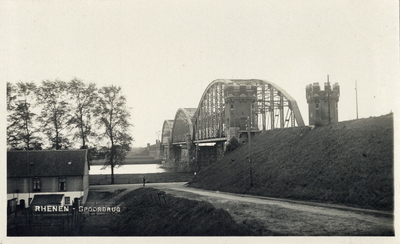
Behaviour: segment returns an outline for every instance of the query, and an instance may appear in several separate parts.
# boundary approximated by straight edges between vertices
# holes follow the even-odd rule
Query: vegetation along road
[[[262,197],[205,190],[187,187],[185,183],[152,183],[145,186],[155,188],[177,197],[200,201],[206,201],[212,204],[214,207],[226,210],[234,219],[238,223],[243,223],[275,233],[275,235],[292,236],[381,236],[394,235],[393,214],[390,212],[347,207],[339,205],[327,204]],[[113,192],[117,190],[120,192],[115,198],[119,198],[123,195],[143,186],[139,184],[127,184],[125,185],[105,185],[91,186],[90,191],[108,191]]]

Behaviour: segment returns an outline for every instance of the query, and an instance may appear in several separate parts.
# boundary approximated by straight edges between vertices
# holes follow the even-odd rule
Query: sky
[[[318,82],[322,87],[328,76],[332,84],[337,82],[340,86],[339,121],[356,119],[356,95],[355,84],[357,80],[358,108],[359,118],[384,115],[396,110],[399,75],[399,10],[398,1],[338,0],[329,1],[313,0],[292,1],[286,0],[175,1],[147,0],[123,1],[0,1],[0,77],[5,95],[5,82],[33,81],[39,84],[42,80],[60,79],[68,81],[76,77],[84,81],[97,83],[99,87],[113,84],[121,87],[131,113],[131,121],[135,126],[130,130],[135,140],[133,146],[145,146],[159,138],[164,120],[173,120],[178,108],[197,108],[201,97],[207,86],[215,79],[263,79],[274,83],[286,91],[297,101],[304,120],[308,126],[308,109],[305,90],[307,85]],[[3,98],[1,112],[6,111]]]

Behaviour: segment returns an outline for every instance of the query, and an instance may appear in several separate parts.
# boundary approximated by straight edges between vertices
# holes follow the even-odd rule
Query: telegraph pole
[[[251,138],[251,118],[249,118],[248,125],[248,146],[249,158],[250,174],[250,187],[254,186],[253,185],[252,170],[251,153],[251,144],[250,146]],[[251,104],[250,106],[250,112],[251,110]]]
[[[356,98],[356,114],[358,120],[358,101],[357,86],[357,80],[355,80],[355,84]]]
[[[329,123],[331,122],[330,109],[330,86],[329,79],[329,75],[327,75],[328,87],[328,119]]]

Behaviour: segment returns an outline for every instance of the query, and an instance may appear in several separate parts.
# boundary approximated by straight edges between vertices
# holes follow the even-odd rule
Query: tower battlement
[[[324,90],[321,90],[319,83],[314,83],[306,86],[306,96],[309,109],[309,125],[314,125],[319,122],[338,122],[338,104],[340,93],[340,87],[338,83],[335,83],[331,89],[329,82],[324,82]]]

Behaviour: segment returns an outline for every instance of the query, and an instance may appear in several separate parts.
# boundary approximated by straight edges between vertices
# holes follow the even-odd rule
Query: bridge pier
[[[196,143],[195,162],[196,160],[197,170],[200,170],[205,167],[216,162],[222,158],[224,154],[225,150],[225,142],[223,141],[217,141],[219,142],[211,143]]]
[[[169,160],[167,160],[167,165],[168,163],[169,167],[173,168],[178,172],[195,172],[197,167],[195,157],[195,147],[193,143],[190,143],[190,145],[182,144],[174,145],[172,146]]]

